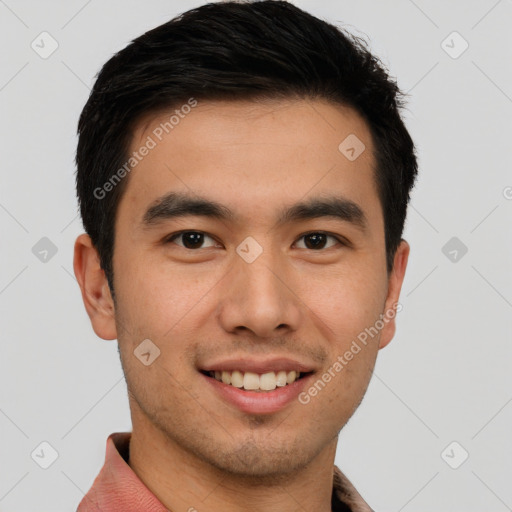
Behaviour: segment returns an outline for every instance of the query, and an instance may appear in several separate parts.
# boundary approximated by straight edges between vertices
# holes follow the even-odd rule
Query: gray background
[[[399,0],[379,2],[359,1],[294,0],[294,4],[360,35],[368,34],[372,48],[411,97],[404,117],[419,150],[420,176],[410,207],[405,236],[412,246],[395,339],[380,353],[373,378],[362,405],[341,434],[336,461],[375,511],[512,511],[512,374],[510,370],[512,351],[512,240],[510,226],[512,210],[511,136],[512,92],[512,45],[510,25],[512,4],[510,0],[453,1]],[[0,372],[0,511],[73,511],[103,464],[106,437],[112,432],[131,430],[126,388],[115,341],[104,341],[94,336],[72,270],[73,239],[82,231],[74,191],[74,159],[77,120],[100,66],[133,38],[203,1],[56,1],[0,0],[0,126],[2,187],[0,195],[1,253],[0,302],[2,325]],[[40,32],[47,31],[58,43],[58,49],[45,60],[30,47],[33,40],[42,47]],[[38,465],[51,462],[51,449],[39,446],[45,440],[58,452],[58,458],[45,470]],[[43,253],[48,244],[47,237],[58,251]],[[51,39],[45,39],[44,49],[51,49]],[[465,40],[470,45],[461,55]]]

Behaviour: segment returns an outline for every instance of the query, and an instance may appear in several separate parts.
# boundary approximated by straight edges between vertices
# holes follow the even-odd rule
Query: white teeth
[[[300,376],[300,372],[292,371],[287,372],[283,370],[276,372],[268,372],[264,374],[259,374],[252,372],[242,372],[236,371],[210,371],[209,375],[217,380],[229,385],[247,390],[258,391],[271,391],[279,387],[283,387],[296,381]]]
[[[265,390],[274,390],[276,387],[276,375],[274,372],[270,372],[264,374],[259,377],[259,385],[260,389]]]
[[[243,380],[244,378],[242,373],[238,371],[235,371],[231,372],[231,385],[238,388],[242,388],[243,386]],[[230,372],[225,372],[228,373]]]
[[[244,389],[249,390],[255,390],[260,388],[260,380],[258,374],[250,372],[245,372],[243,380],[243,385]]]
[[[287,372],[285,371],[279,371],[277,374],[276,382],[276,386],[281,387],[285,386],[287,383]]]
[[[298,376],[297,375],[295,371],[292,371],[287,374],[287,383],[289,384],[295,381]]]

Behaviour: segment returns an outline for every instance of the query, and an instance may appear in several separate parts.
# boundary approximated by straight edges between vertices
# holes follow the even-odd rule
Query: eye
[[[214,239],[205,233],[198,231],[181,231],[183,232],[176,233],[172,235],[166,239],[165,243],[171,243],[177,240],[182,240],[182,244],[176,244],[187,249],[201,249],[205,239],[209,239],[216,243]]]
[[[173,234],[166,239],[164,243],[174,243],[177,239],[182,242],[176,244],[190,250],[206,248],[215,246],[217,242],[212,237],[205,233],[200,231],[183,231]],[[327,249],[337,244],[345,245],[340,238],[339,238],[331,234],[319,231],[321,232],[312,232],[302,235],[299,240],[305,239],[305,246],[300,248],[308,249],[318,251],[323,249]],[[214,243],[209,246],[204,246],[205,239],[209,239]],[[330,245],[326,245],[326,242],[329,238],[335,242]]]
[[[298,240],[305,239],[306,241],[306,247],[300,247],[302,248],[316,250],[322,249],[329,248],[337,244],[335,243],[325,248],[326,239],[330,238],[342,245],[344,245],[339,238],[335,236],[328,233],[322,232],[312,232],[301,236]]]

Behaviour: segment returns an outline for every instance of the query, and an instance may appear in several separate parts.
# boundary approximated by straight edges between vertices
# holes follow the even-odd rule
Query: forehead
[[[139,154],[144,146],[151,147],[133,168],[118,210],[119,216],[127,216],[136,223],[153,202],[170,191],[180,191],[207,197],[224,204],[237,213],[237,218],[247,223],[272,217],[274,208],[313,196],[336,192],[364,206],[369,215],[378,215],[380,209],[374,176],[374,149],[369,129],[364,120],[353,109],[319,100],[262,101],[198,101],[196,107],[184,109],[178,107],[140,119],[134,131],[128,155]]]

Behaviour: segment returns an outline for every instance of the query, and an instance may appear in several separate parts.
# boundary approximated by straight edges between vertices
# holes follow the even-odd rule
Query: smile
[[[272,391],[279,387],[284,387],[300,379],[305,374],[295,370],[289,371],[282,370],[275,372],[273,371],[260,374],[252,372],[245,372],[237,370],[231,371],[217,371],[209,371],[204,373],[214,378],[218,381],[231,386],[248,391],[258,391],[265,392]]]

